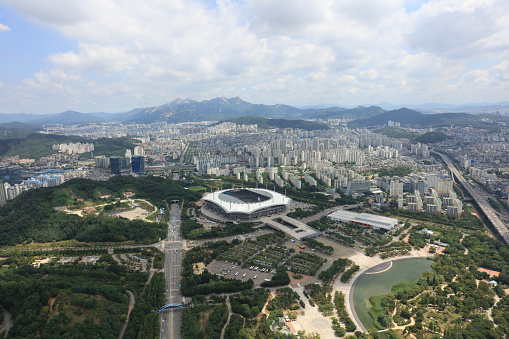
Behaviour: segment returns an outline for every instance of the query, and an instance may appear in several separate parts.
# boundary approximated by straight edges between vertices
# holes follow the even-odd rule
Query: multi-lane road
[[[439,152],[434,152],[440,155],[456,178],[468,192],[476,202],[479,207],[497,231],[497,232],[503,239],[506,244],[509,244],[509,229],[507,221],[509,217],[504,211],[499,215],[491,206],[487,198],[489,193],[485,191],[475,183],[467,181],[460,172],[453,164],[449,157]]]
[[[180,220],[181,213],[178,203],[172,203],[170,211],[168,234],[167,240],[165,245],[165,258],[164,271],[166,283],[165,286],[165,304],[182,304],[182,296],[180,290],[181,268],[182,257],[181,253]],[[181,309],[176,308],[167,310],[161,312],[161,339],[177,339],[181,337],[180,333],[181,321]]]

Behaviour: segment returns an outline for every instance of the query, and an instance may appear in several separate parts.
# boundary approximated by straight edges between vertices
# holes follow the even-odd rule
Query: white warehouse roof
[[[393,229],[398,223],[398,219],[366,213],[359,213],[350,211],[342,210],[338,210],[328,215],[328,219],[329,218],[333,220],[365,226],[375,228],[379,228],[389,230]]]

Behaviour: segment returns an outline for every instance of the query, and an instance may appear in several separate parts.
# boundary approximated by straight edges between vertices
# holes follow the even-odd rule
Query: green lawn
[[[191,191],[196,191],[207,190],[207,188],[202,186],[191,186],[193,187],[189,187],[187,188]]]

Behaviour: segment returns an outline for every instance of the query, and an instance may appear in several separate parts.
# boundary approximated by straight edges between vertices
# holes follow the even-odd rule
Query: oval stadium
[[[202,198],[202,213],[207,217],[211,219],[217,219],[218,216],[226,220],[244,222],[255,221],[263,217],[287,212],[290,205],[291,199],[282,194],[265,189],[245,188],[230,189],[209,193]]]

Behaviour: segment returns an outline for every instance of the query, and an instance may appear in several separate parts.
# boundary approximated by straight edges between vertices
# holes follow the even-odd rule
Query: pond
[[[390,269],[381,273],[373,274],[366,274],[362,276],[355,286],[353,294],[353,298],[355,311],[358,317],[366,329],[374,328],[375,326],[372,318],[368,312],[372,306],[369,300],[370,297],[389,293],[393,286],[401,282],[409,282],[418,280],[424,272],[430,272],[433,261],[421,258],[416,259],[410,259],[394,261]]]

